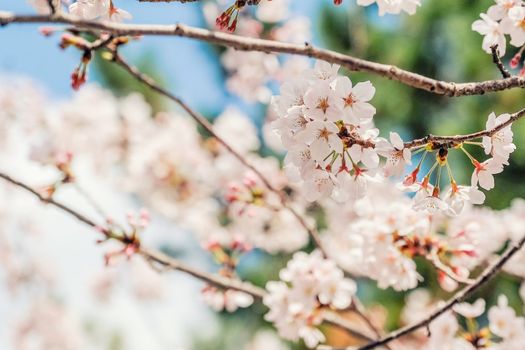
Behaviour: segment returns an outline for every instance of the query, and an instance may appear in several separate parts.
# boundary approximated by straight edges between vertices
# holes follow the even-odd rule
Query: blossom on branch
[[[317,327],[322,321],[323,312],[328,309],[345,309],[349,307],[357,290],[357,286],[353,280],[344,277],[343,273],[333,261],[323,258],[319,250],[309,254],[300,251],[294,255],[285,268],[281,270],[279,274],[281,281],[268,282],[266,286],[268,293],[263,300],[264,304],[269,307],[269,311],[264,318],[274,323],[280,335],[285,339],[294,340],[303,339],[306,345],[310,348],[316,347],[318,343],[325,341],[325,336]]]

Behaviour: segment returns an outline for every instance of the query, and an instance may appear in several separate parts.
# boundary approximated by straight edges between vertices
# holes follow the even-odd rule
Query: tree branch
[[[13,23],[61,23],[73,25],[79,29],[100,30],[106,31],[116,35],[129,35],[133,36],[144,35],[176,36],[185,37],[246,51],[256,51],[268,53],[284,53],[312,57],[343,66],[349,70],[368,72],[390,79],[398,81],[406,85],[440,95],[451,96],[477,95],[525,86],[525,77],[514,76],[507,78],[477,82],[457,83],[438,80],[405,70],[395,66],[365,60],[324,49],[315,47],[308,43],[301,45],[247,37],[192,27],[183,24],[169,25],[124,24],[120,23],[81,20],[65,14],[57,16],[33,15],[26,16],[3,13],[0,17],[0,25],[7,25]]]
[[[490,137],[511,124],[525,116],[525,108],[524,108],[512,114],[506,122],[502,123],[491,129],[463,135],[449,136],[441,136],[429,135],[423,138],[413,140],[404,144],[405,148],[411,148],[421,146],[433,142],[442,144],[446,144],[450,147],[457,145],[463,142],[471,140],[480,138],[486,136]]]
[[[358,348],[352,347],[343,348],[323,347],[323,349],[338,350],[369,350],[387,344],[392,341],[402,337],[428,325],[437,318],[452,308],[456,304],[464,301],[489,281],[496,273],[500,271],[507,261],[515,255],[525,244],[525,235],[518,241],[510,244],[504,253],[494,262],[490,265],[476,278],[474,283],[460,291],[456,295],[450,299],[441,307],[437,309],[424,319],[407,326],[401,328],[376,341],[371,342]]]
[[[325,258],[330,258],[322,242],[319,234],[316,228],[308,225],[304,217],[300,214],[291,206],[288,203],[286,194],[275,188],[263,174],[259,171],[244,157],[233,149],[226,141],[216,134],[211,124],[202,116],[192,109],[178,97],[158,85],[153,79],[141,72],[135,67],[126,62],[115,49],[113,51],[114,61],[123,68],[135,78],[153,90],[170,99],[178,104],[200,125],[208,132],[212,135],[237,159],[245,166],[252,171],[258,176],[268,189],[278,195],[281,201],[281,205],[293,215],[298,221],[301,226],[306,230],[316,246],[322,253]],[[362,305],[357,297],[354,297],[354,304],[362,307],[356,310],[358,314],[376,334],[380,338],[380,332],[373,324],[366,314]]]
[[[184,272],[215,286],[222,288],[238,290],[249,294],[260,300],[266,292],[262,289],[248,283],[211,274],[197,270],[187,265],[160,252],[141,247],[139,253],[147,259],[174,270]],[[71,215],[81,222],[93,228],[101,227],[98,224],[84,215],[62,203],[58,202],[51,198],[47,198],[31,187],[15,179],[4,173],[0,173],[0,177],[6,181],[25,190],[38,198],[41,202],[49,204]],[[108,238],[125,243],[119,237],[105,235]]]
[[[225,289],[234,289],[249,294],[255,298],[261,300],[267,292],[263,289],[249,283],[201,271],[187,265],[159,251],[146,248],[140,247],[137,253],[144,257],[147,260],[158,264],[169,269],[183,272],[212,285]],[[95,229],[100,226],[82,214],[64,204],[58,202],[51,198],[46,198],[37,191],[28,185],[11,177],[4,173],[0,172],[0,178],[14,185],[23,189],[38,198],[41,202],[49,204],[67,213],[83,223]],[[356,329],[347,321],[336,314],[331,312],[326,312],[323,316],[323,322],[336,326],[346,331],[353,336],[361,340],[372,341],[373,339]],[[107,238],[120,241],[125,244],[124,239],[111,235],[104,234]]]
[[[239,162],[252,171],[264,184],[269,190],[277,194],[281,201],[282,206],[292,214],[297,219],[299,223],[308,233],[316,245],[321,251],[326,258],[327,255],[319,235],[316,229],[307,224],[306,220],[291,206],[288,204],[286,194],[273,186],[267,178],[244,157],[236,151],[222,138],[215,132],[210,122],[205,118],[186,104],[181,99],[160,86],[151,78],[138,70],[136,67],[132,66],[123,59],[117,51],[113,51],[113,61],[123,68],[135,78],[153,90],[178,104],[184,111],[209,133],[236,158]]]

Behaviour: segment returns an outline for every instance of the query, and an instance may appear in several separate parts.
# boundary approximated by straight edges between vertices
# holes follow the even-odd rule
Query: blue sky
[[[125,54],[132,59],[145,50],[153,52],[159,65],[159,70],[165,77],[171,88],[191,105],[205,111],[219,111],[227,104],[238,100],[229,96],[224,90],[220,68],[210,53],[211,45],[184,38],[162,37],[148,37],[130,44]],[[57,47],[58,35],[47,39],[37,32],[39,25],[22,25],[14,24],[0,29],[0,40],[2,47],[0,54],[0,75],[10,74],[30,76],[37,81],[46,89],[53,98],[66,97],[73,93],[70,87],[69,75],[79,61],[79,53],[75,50],[62,51]],[[171,24],[179,22],[190,25],[202,27],[204,26],[199,4],[159,3],[141,3],[131,0],[125,1],[115,1],[133,14],[135,23],[158,23]],[[293,1],[293,14],[302,14],[310,17],[314,28],[320,8],[325,1]],[[3,0],[0,11],[10,11],[18,13],[29,13],[33,11],[24,0]],[[314,35],[314,43],[318,44],[318,37]]]

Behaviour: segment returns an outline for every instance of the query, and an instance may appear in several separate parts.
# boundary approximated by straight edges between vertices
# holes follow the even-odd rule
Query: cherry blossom
[[[485,136],[482,141],[485,153],[501,159],[505,162],[508,160],[509,156],[517,147],[512,143],[513,139],[513,133],[511,129],[511,124],[490,136]],[[491,130],[503,123],[507,122],[510,118],[510,114],[503,114],[497,117],[494,113],[491,113],[486,124],[486,129]]]
[[[376,146],[379,154],[386,158],[386,162],[383,168],[384,175],[387,177],[392,176],[398,176],[403,175],[406,165],[411,165],[411,153],[410,149],[404,147],[403,141],[397,132],[390,132],[390,142],[384,139],[379,139]]]
[[[475,21],[472,25],[472,29],[484,36],[482,47],[485,52],[491,53],[491,46],[497,46],[497,51],[500,56],[504,56],[506,49],[506,39],[505,35],[510,35],[510,44],[517,47],[521,47],[525,42],[525,32],[522,25],[525,14],[525,9],[523,1],[519,0],[496,0],[496,4],[492,5],[485,13],[480,14],[481,19]],[[519,64],[522,52],[521,49],[510,62],[512,68],[516,68]]]
[[[464,303],[460,303],[455,305],[453,308],[454,311],[464,317],[469,318],[476,318],[482,315],[485,311],[485,301],[482,299],[478,299],[474,304]]]
[[[473,164],[476,166],[471,179],[472,186],[476,186],[478,183],[483,188],[487,190],[494,188],[494,179],[493,175],[503,172],[503,165],[498,159],[494,158],[490,158],[482,163],[477,162]]]
[[[282,84],[281,95],[273,98],[273,105],[278,117],[273,124],[282,141],[283,145],[289,152],[285,158],[286,168],[297,167],[305,196],[311,202],[332,195],[335,200],[342,201],[363,197],[367,182],[374,181],[379,162],[379,157],[375,145],[379,132],[371,122],[375,109],[368,103],[375,91],[371,83],[360,83],[353,87],[350,80],[345,77],[336,77],[339,66],[317,61],[314,69],[306,73],[304,77]]]
[[[398,14],[403,11],[411,15],[415,14],[416,10],[421,4],[420,0],[357,0],[357,4],[363,6],[368,6],[376,2],[379,10],[379,15],[382,16],[385,14]]]
[[[348,123],[357,124],[362,120],[367,120],[372,118],[377,110],[368,102],[374,97],[375,89],[369,81],[365,82],[361,82],[353,86],[351,80],[347,77],[339,77],[335,83],[335,92],[343,101],[342,111],[343,113],[343,120]]]
[[[130,13],[114,5],[113,0],[78,0],[69,6],[69,13],[82,19],[91,20],[95,19],[108,20],[118,22],[131,19],[132,17]]]
[[[488,53],[491,53],[491,47],[495,45],[497,46],[497,49],[500,56],[504,56],[506,49],[506,41],[503,30],[500,23],[495,20],[488,15],[481,13],[481,20],[476,20],[472,25],[472,30],[484,35],[482,46],[483,50]]]
[[[204,301],[212,308],[216,311],[220,311],[235,312],[239,308],[245,308],[250,306],[253,302],[253,297],[248,294],[243,292],[230,289],[226,290],[222,290],[211,286],[207,286],[202,293]]]
[[[346,309],[352,302],[352,298],[355,294],[357,289],[355,282],[351,279],[345,278],[343,273],[333,261],[323,258],[319,250],[309,254],[300,251],[294,255],[285,268],[280,271],[281,282],[272,281],[267,284],[268,295],[263,298],[264,304],[269,307],[269,312],[264,316],[267,320],[273,322],[281,336],[286,339],[295,340],[302,338],[308,347],[313,348],[319,343],[326,341],[323,334],[317,327],[321,321],[323,308],[328,307],[336,309]]]

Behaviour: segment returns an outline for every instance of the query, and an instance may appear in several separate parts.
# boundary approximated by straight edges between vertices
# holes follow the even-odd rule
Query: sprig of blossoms
[[[304,195],[310,202],[330,196],[340,202],[365,196],[367,183],[374,180],[379,164],[379,155],[375,146],[379,132],[373,125],[372,120],[376,110],[369,102],[375,93],[375,89],[370,82],[361,82],[354,86],[348,77],[339,77],[337,73],[340,67],[321,61],[317,61],[314,69],[308,71],[301,77],[283,84],[280,95],[273,98],[272,104],[279,118],[274,123],[274,127],[288,152],[285,159],[285,165],[290,175],[295,174],[297,179],[301,182]]]
[[[510,45],[520,48],[510,61],[510,66],[515,69],[519,66],[524,48],[525,40],[525,28],[523,24],[525,20],[525,3],[521,0],[495,0],[496,4],[492,5],[487,12],[479,14],[481,18],[472,23],[472,29],[484,36],[482,46],[483,50],[488,53],[492,52],[491,47],[497,46],[498,55],[504,56],[506,52],[506,35],[510,35]],[[522,68],[520,75],[525,73]]]
[[[508,305],[508,301],[505,295],[500,295],[498,299],[498,303],[490,308],[487,313],[488,319],[488,326],[482,327],[478,322],[479,318],[485,313],[485,301],[479,298],[474,304],[462,303],[455,305],[452,312],[448,312],[441,316],[430,324],[430,332],[431,336],[422,349],[427,350],[447,349],[445,348],[466,350],[485,349],[499,350],[502,349],[516,349],[525,347],[525,318],[517,316],[514,310]],[[459,323],[456,316],[460,316],[465,319],[466,323]],[[466,327],[461,326],[465,324]]]
[[[392,288],[399,291],[415,288],[422,279],[416,268],[414,258],[424,258],[437,269],[437,280],[443,289],[450,291],[458,287],[458,281],[467,282],[469,270],[494,251],[494,246],[484,245],[482,228],[476,223],[484,224],[498,221],[487,213],[465,213],[465,220],[459,221],[457,217],[450,218],[442,215],[430,215],[423,211],[413,210],[412,200],[387,183],[380,183],[370,186],[368,196],[342,207],[336,203],[327,200],[324,206],[329,228],[322,233],[325,245],[333,258],[345,269],[356,275],[368,277],[376,281],[379,288]],[[499,235],[494,234],[492,244]],[[490,224],[485,226],[493,228]]]
[[[405,191],[416,192],[414,199],[414,208],[418,210],[425,210],[431,213],[442,212],[448,215],[459,215],[467,201],[473,204],[482,204],[485,199],[485,194],[479,190],[479,187],[487,191],[494,188],[494,175],[502,172],[504,167],[508,162],[510,155],[516,148],[513,142],[513,134],[510,124],[495,132],[496,128],[510,120],[511,116],[507,113],[496,117],[495,113],[491,113],[486,124],[486,130],[490,136],[482,136],[482,142],[466,141],[457,142],[453,140],[445,142],[433,142],[417,147],[418,152],[424,152],[418,164],[412,172],[406,176],[400,187]],[[448,158],[450,150],[461,150],[463,154],[467,156],[474,168],[469,186],[458,185],[453,175],[453,171],[449,164]],[[465,146],[475,146],[482,147],[485,153],[492,157],[480,162],[467,150]],[[417,181],[423,163],[428,154],[436,155],[433,164],[421,181]],[[449,182],[449,188],[441,195],[442,176],[443,169],[445,168]]]
[[[329,309],[343,310],[350,306],[357,289],[356,283],[352,280],[344,277],[343,273],[332,260],[324,259],[320,251],[316,250],[310,254],[298,251],[279,274],[281,281],[272,281],[267,283],[266,287],[268,294],[264,297],[263,302],[270,310],[265,316],[266,320],[273,322],[282,337],[289,340],[303,339],[308,347],[312,348],[325,340],[324,334],[316,327],[321,323],[324,310]]]
[[[219,242],[210,242],[206,249],[211,252],[216,263],[221,265],[218,275],[228,278],[238,278],[235,271],[239,260],[242,254],[252,249],[250,245],[243,241],[242,237],[237,237],[228,246],[223,245]],[[250,294],[240,291],[232,289],[222,289],[208,284],[202,291],[203,300],[215,310],[220,311],[234,312],[239,308],[249,307],[253,303],[254,299]]]

